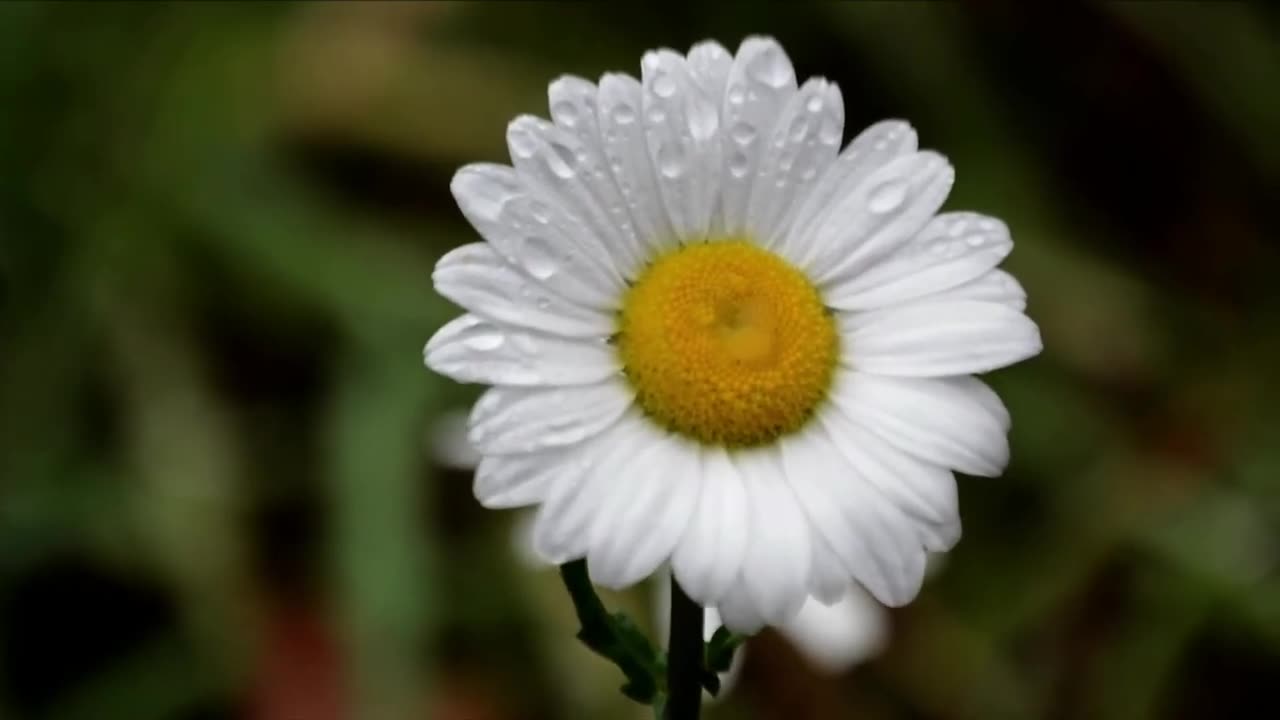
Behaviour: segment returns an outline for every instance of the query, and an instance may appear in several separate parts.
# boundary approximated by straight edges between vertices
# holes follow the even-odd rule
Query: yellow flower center
[[[623,300],[617,344],[626,374],[636,391],[638,402],[651,417],[668,428],[706,444],[738,447],[764,444],[801,427],[827,394],[837,356],[838,335],[816,289],[802,273],[771,252],[740,239],[732,239],[686,246],[660,257],[640,275]]]

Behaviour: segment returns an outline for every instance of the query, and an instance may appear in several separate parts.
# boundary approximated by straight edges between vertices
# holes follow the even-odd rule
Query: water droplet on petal
[[[553,151],[547,155],[547,164],[554,174],[564,179],[569,179],[575,176],[579,160],[575,152],[561,143],[552,142],[550,146]]]
[[[559,101],[551,106],[551,113],[554,120],[560,124],[568,127],[572,127],[576,126],[578,119],[578,114],[576,106],[572,102],[566,101]]]
[[[651,124],[659,124],[665,121],[666,117],[665,109],[656,106],[649,109],[648,114],[648,119]]]
[[[743,152],[735,152],[730,158],[728,166],[731,174],[737,178],[742,178],[749,172],[749,159]]]
[[[890,180],[872,189],[868,198],[868,206],[871,212],[878,214],[884,214],[894,211],[902,205],[906,198],[907,187],[904,182],[897,180]]]
[[[613,108],[611,115],[614,121],[619,125],[628,125],[634,122],[636,118],[636,114],[635,110],[631,105],[624,103],[620,103]]]
[[[537,307],[541,310],[547,310],[550,306],[550,300],[546,297],[540,297],[536,302]]]
[[[978,248],[985,242],[985,236],[978,234],[967,236],[965,242],[971,247]]]
[[[463,340],[463,344],[471,349],[479,351],[492,351],[497,349],[503,345],[505,341],[504,335],[495,331],[490,332],[481,332],[470,336]]]
[[[704,141],[713,137],[719,128],[719,114],[716,108],[708,102],[697,99],[691,103],[688,112],[688,122],[690,133],[695,140]]]
[[[968,227],[968,222],[962,218],[958,220],[954,221],[948,229],[947,234],[951,237],[959,237],[965,234]]]
[[[669,98],[675,94],[677,87],[675,80],[667,73],[663,72],[654,77],[652,85],[653,92],[658,96],[662,98]]]
[[[740,145],[747,145],[754,141],[756,134],[756,128],[743,120],[734,125],[730,132],[732,139]]]
[[[671,142],[660,146],[658,153],[658,167],[663,176],[670,179],[675,179],[681,176],[685,169],[685,161],[683,149],[678,145]]]
[[[946,255],[951,243],[945,240],[938,240],[929,246],[929,250],[936,255]]]
[[[534,355],[538,354],[540,349],[536,341],[530,335],[522,333],[518,333],[511,336],[512,343],[518,350],[527,355]]]
[[[827,114],[822,118],[818,132],[819,141],[826,145],[838,145],[842,138],[843,126],[841,119],[832,114]]]
[[[824,103],[822,96],[814,94],[807,100],[806,105],[807,110],[812,113],[817,113],[822,110]]]
[[[729,87],[727,94],[728,100],[732,105],[741,105],[745,100],[745,89],[741,84],[735,83]]]
[[[526,159],[533,157],[537,149],[538,143],[536,137],[527,127],[521,126],[512,129],[509,134],[509,143],[511,152],[519,158]]]
[[[793,71],[778,47],[768,47],[753,59],[748,71],[753,78],[771,88],[778,89],[788,84],[793,79]]]
[[[533,236],[525,239],[522,248],[522,254],[523,266],[531,275],[540,280],[546,280],[552,277],[558,270],[554,258],[554,250],[547,240],[538,236]]]
[[[989,219],[984,219],[978,222],[979,229],[985,232],[995,232],[998,226],[995,220]]]

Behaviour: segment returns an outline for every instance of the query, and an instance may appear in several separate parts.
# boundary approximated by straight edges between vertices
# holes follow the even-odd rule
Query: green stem
[[[685,593],[673,576],[671,583],[671,617],[668,647],[667,678],[667,697],[665,711],[665,720],[697,720],[700,714],[704,647],[703,638],[704,610]]]

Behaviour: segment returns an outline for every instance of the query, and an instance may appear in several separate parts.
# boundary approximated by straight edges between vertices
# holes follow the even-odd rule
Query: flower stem
[[[703,639],[704,610],[684,592],[673,575],[671,583],[671,617],[668,647],[667,676],[667,697],[665,711],[665,720],[697,720],[700,714],[702,685],[701,681],[704,648]]]

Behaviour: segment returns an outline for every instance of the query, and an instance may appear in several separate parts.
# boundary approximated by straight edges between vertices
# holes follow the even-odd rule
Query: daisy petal
[[[876,171],[847,195],[838,198],[829,216],[813,229],[815,244],[824,250],[816,255],[816,260],[805,267],[815,282],[825,290],[861,273],[914,236],[927,224],[944,202],[954,182],[954,170],[945,158],[933,151],[922,151],[894,159]]]
[[[582,185],[594,201],[589,209],[593,230],[600,233],[625,277],[632,277],[647,258],[646,244],[637,236],[635,225],[631,222],[617,183],[609,170],[597,112],[598,89],[594,84],[582,78],[563,75],[549,85],[548,96],[552,117],[558,127],[576,136],[581,142],[583,172]]]
[[[541,502],[552,481],[561,472],[561,465],[564,461],[564,452],[561,448],[546,452],[504,456],[490,456],[482,458],[476,469],[473,491],[476,498],[483,506],[491,509],[520,507]]]
[[[968,283],[991,271],[1009,254],[1013,246],[1007,226],[999,220],[968,212],[938,214],[913,238],[881,261],[871,265],[863,272],[829,286],[825,297],[829,305],[844,310],[871,310],[923,297]]]
[[[670,50],[647,52],[641,62],[645,135],[650,159],[654,168],[659,190],[673,229],[680,239],[704,238],[708,232],[720,170],[720,119],[715,104],[703,93],[690,74],[684,57]]]
[[[928,300],[944,300],[951,301],[970,300],[1000,304],[1020,312],[1026,309],[1026,293],[1019,282],[1010,274],[1000,269],[993,269],[975,279],[945,291],[929,296]]]
[[[595,266],[592,255],[599,255],[597,250],[583,251],[588,242],[579,237],[587,232],[576,220],[566,215],[557,204],[544,202],[531,194],[512,167],[489,164],[474,164],[463,167],[455,175],[449,188],[464,215],[500,256],[529,276],[545,283],[553,283],[555,292],[579,304],[604,310],[616,309],[620,286]]]
[[[734,57],[721,45],[714,41],[704,41],[694,45],[687,55],[687,67],[694,80],[706,97],[714,102],[718,108],[724,94]]]
[[[872,125],[854,138],[822,175],[798,207],[785,237],[777,246],[777,250],[799,267],[808,267],[822,250],[814,229],[822,225],[835,209],[840,199],[850,196],[873,173],[897,158],[914,153],[918,146],[917,135],[910,125],[901,120],[889,120]]]
[[[534,551],[545,562],[557,565],[586,556],[589,549],[589,531],[593,520],[616,487],[613,474],[615,468],[623,466],[625,459],[635,453],[647,437],[647,421],[635,413],[626,415],[603,433],[574,448],[574,461],[563,463],[546,489],[543,501],[535,516],[533,533]]]
[[[1038,327],[1027,316],[1002,304],[971,301],[944,301],[924,301],[899,307],[867,312],[852,320],[852,332],[846,333],[850,349],[848,361],[855,369],[876,374],[906,377],[938,377],[986,372],[1035,356],[1042,348]]]
[[[568,236],[602,277],[612,283],[611,287],[620,288],[625,270],[633,259],[628,255],[626,241],[618,240],[613,221],[594,196],[593,187],[600,185],[598,175],[603,176],[604,168],[592,165],[593,157],[582,140],[575,134],[543,119],[529,115],[521,115],[508,125],[507,140],[514,166],[523,184],[532,194],[545,202],[548,209],[563,208],[565,216],[577,222],[576,231]]]
[[[731,631],[739,634],[750,635],[759,631],[767,623],[760,613],[746,588],[745,582],[740,576],[726,593],[717,609],[725,626]]]
[[[831,604],[840,600],[850,588],[850,575],[840,558],[825,538],[818,531],[811,533],[811,544],[813,555],[810,585],[812,595],[824,604]]]
[[[854,372],[840,386],[842,393],[833,399],[846,415],[899,448],[928,462],[972,475],[993,476],[1000,474],[1008,463],[1009,449],[1006,434],[1008,414],[1002,407],[993,413],[992,402],[999,405],[999,400],[981,381],[971,377],[927,378],[894,378]]]
[[[634,491],[619,489],[594,520],[588,566],[593,581],[603,586],[618,589],[634,584],[651,574],[667,559],[686,529],[698,499],[698,446],[673,436],[659,433],[652,450],[642,461],[638,456],[633,462],[632,469],[625,469],[613,480],[620,486],[630,483],[635,485]]]
[[[615,350],[602,340],[576,340],[492,323],[466,313],[440,328],[424,348],[424,361],[431,369],[456,381],[517,386],[573,385],[594,383],[619,374],[619,362]]]
[[[629,215],[636,234],[649,258],[674,245],[678,239],[673,229],[658,188],[657,175],[649,158],[642,115],[643,109],[643,93],[640,83],[634,78],[624,74],[606,74],[600,80],[597,107],[604,153]]]
[[[613,333],[615,322],[611,315],[573,302],[508,264],[487,243],[474,243],[456,248],[440,258],[431,277],[438,293],[480,317],[514,327],[540,331],[559,336],[583,338],[605,338]]]
[[[672,563],[674,572],[680,584],[692,598],[705,605],[713,605],[723,596],[739,573],[746,550],[748,534],[746,489],[738,472],[722,448],[703,448],[698,502],[684,534],[675,550]]]
[[[751,37],[743,41],[732,64],[721,112],[724,130],[724,171],[721,178],[722,224],[728,235],[743,234],[749,230],[749,212],[753,185],[768,142],[780,117],[796,90],[795,72],[784,50],[771,38]]]
[[[750,526],[747,550],[743,563],[742,578],[747,592],[758,613],[772,624],[779,624],[794,616],[807,596],[811,562],[810,529],[793,493],[785,482],[781,481],[781,458],[776,448],[766,447],[734,454],[733,460],[742,476],[747,492]]]
[[[782,240],[792,213],[818,177],[822,175],[835,159],[843,130],[844,104],[838,87],[819,77],[808,81],[790,98],[776,124],[761,161],[748,211],[748,226],[754,237],[765,247],[773,248]]]
[[[608,380],[597,384],[556,388],[523,388],[498,386],[490,389],[478,401],[472,413],[468,440],[484,454],[504,454],[525,453],[579,443],[613,424],[632,403],[633,392],[621,380]]]

